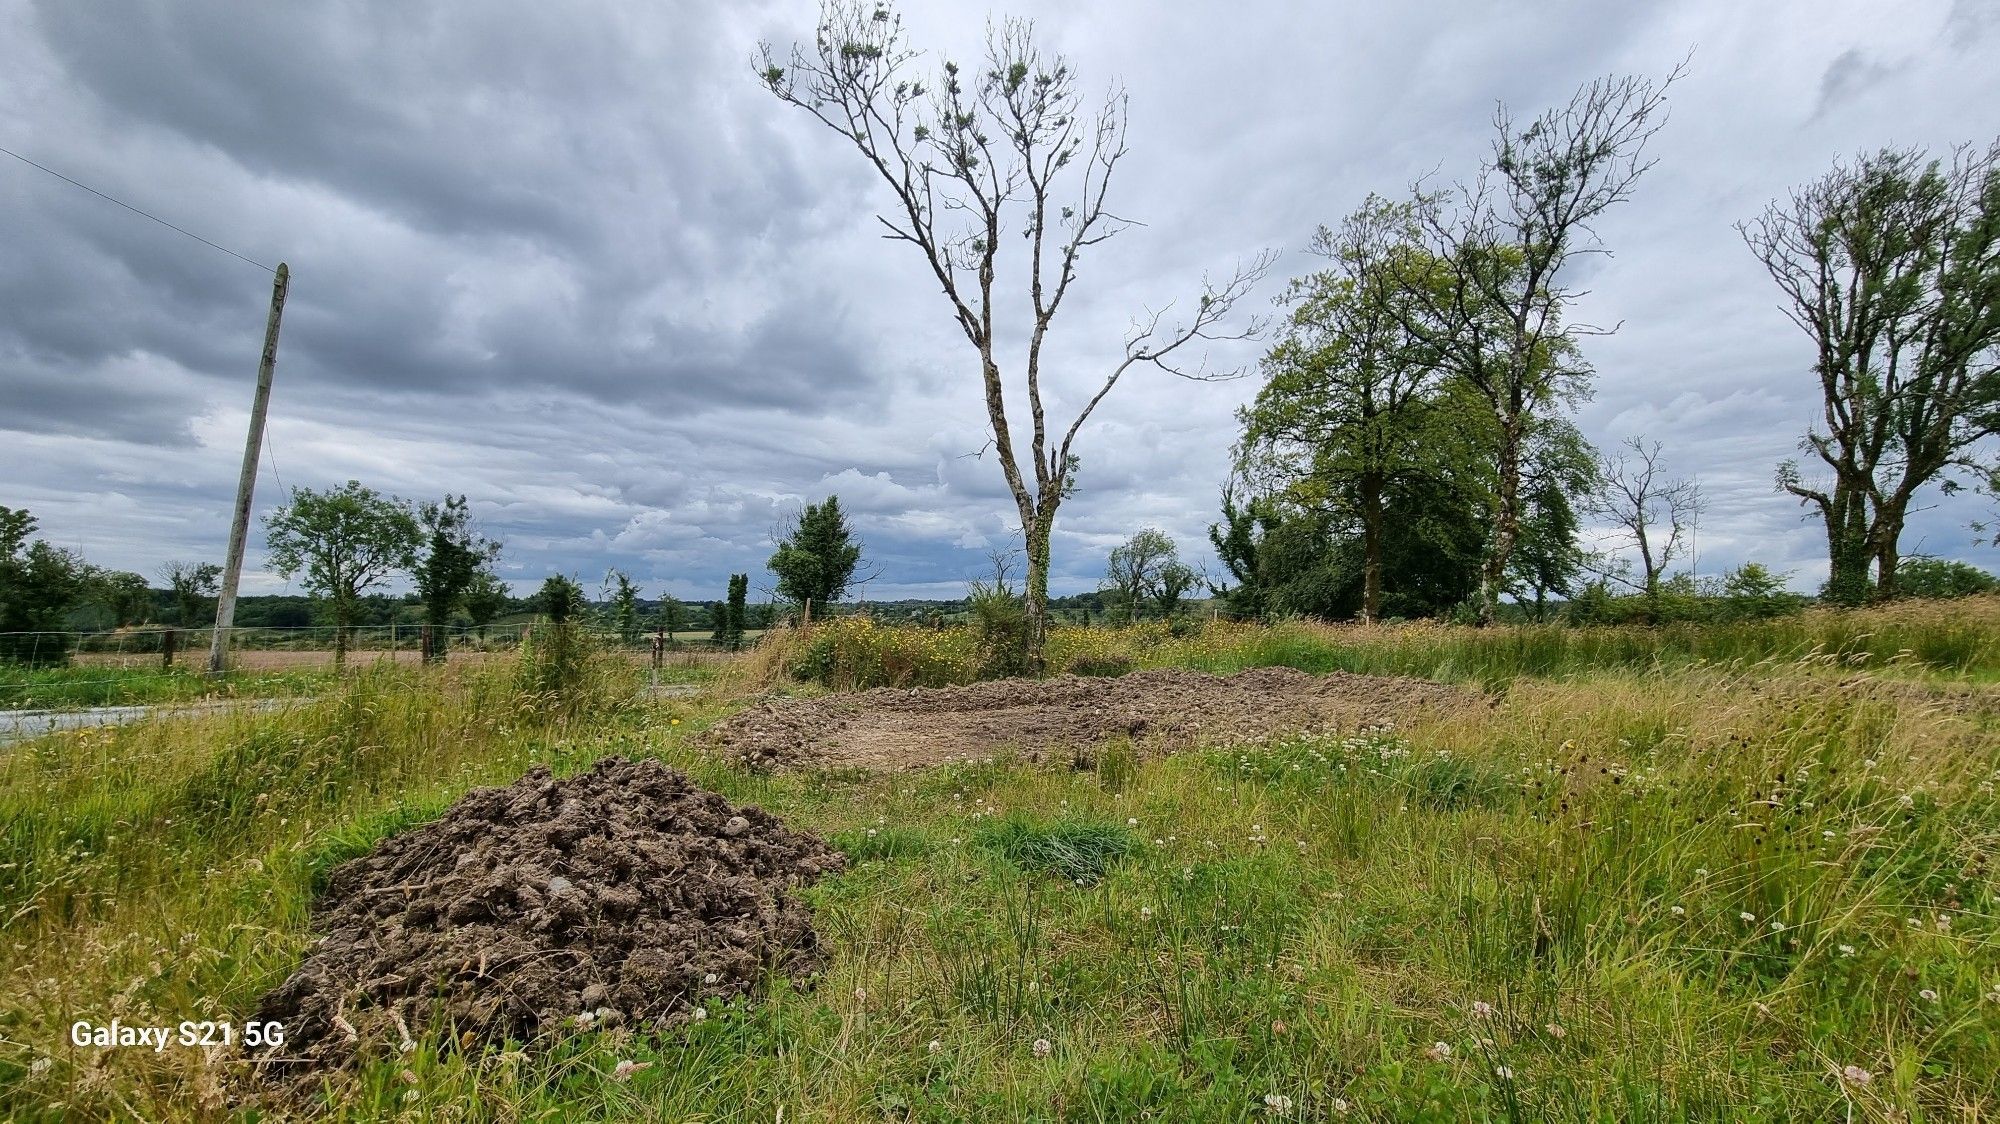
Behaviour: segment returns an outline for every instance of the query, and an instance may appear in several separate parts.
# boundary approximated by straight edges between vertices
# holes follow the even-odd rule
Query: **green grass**
[[[157,667],[115,667],[87,664],[62,667],[30,668],[0,662],[0,710],[74,709],[105,706],[166,704],[221,698],[264,698],[313,693],[336,678],[332,669],[232,670],[217,677],[181,664],[169,669]]]
[[[1986,715],[1951,711],[1885,677],[1822,675],[1794,660],[1712,667],[1627,661],[1603,638],[1604,666],[1514,681],[1498,709],[1374,731],[1148,758],[1107,751],[1096,772],[981,763],[897,774],[750,775],[696,753],[686,736],[722,711],[700,698],[562,712],[521,693],[506,668],[378,669],[306,709],[42,738],[0,761],[0,1118],[198,1118],[222,1071],[190,1052],[91,1054],[62,1045],[73,1018],[160,1022],[243,1014],[290,970],[310,939],[304,915],[317,877],[383,835],[432,816],[469,785],[504,782],[535,763],[571,772],[603,753],[651,753],[686,767],[704,784],[827,835],[849,852],[851,869],[808,890],[831,962],[816,981],[771,980],[755,999],[664,1035],[581,1034],[537,1050],[464,1052],[435,1037],[373,1066],[322,1107],[330,1118],[741,1120],[1321,1120],[1572,1120],[1988,1119],[2000,1112],[1999,745]],[[1437,650],[1463,656],[1487,640],[1444,635]],[[1777,625],[1765,649],[1797,643],[1797,625]]]
[[[1427,622],[1366,626],[1289,622],[1270,627],[1218,621],[1183,622],[1180,635],[1161,622],[1122,628],[1060,627],[1052,630],[1047,659],[1053,672],[1112,675],[1143,667],[1189,667],[1220,673],[1265,666],[1288,666],[1308,671],[1411,675],[1500,689],[1519,678],[1555,678],[1615,668],[1637,672],[1722,666],[1790,665],[1837,673],[1859,670],[1909,677],[1948,676],[1967,683],[2000,682],[2000,595],[1945,602],[1903,602],[1866,610],[1815,609],[1768,621],[1575,628],[1559,624],[1516,624],[1474,629]],[[932,686],[970,682],[979,675],[978,644],[970,630],[876,625],[864,618],[839,618],[759,652],[752,662],[767,686],[790,674],[842,691],[877,686]]]

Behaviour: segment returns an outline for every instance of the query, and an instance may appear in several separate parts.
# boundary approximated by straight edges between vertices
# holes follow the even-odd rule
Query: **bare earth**
[[[1046,680],[1008,679],[960,687],[874,690],[813,698],[774,698],[740,712],[707,731],[707,746],[757,771],[810,768],[900,769],[1013,754],[1027,759],[1085,761],[1098,743],[1128,739],[1138,748],[1158,752],[1298,733],[1347,730],[1490,703],[1476,691],[1426,680],[1335,673],[1314,675],[1286,668],[1260,668],[1221,677],[1182,669],[1154,669],[1111,678],[1066,676]]]

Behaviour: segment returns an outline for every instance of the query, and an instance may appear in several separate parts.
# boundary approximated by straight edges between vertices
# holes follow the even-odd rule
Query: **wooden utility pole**
[[[276,358],[282,311],[289,284],[288,266],[282,262],[277,267],[243,461],[237,491],[235,509],[208,663],[209,672],[216,675],[224,669],[229,630],[232,624],[246,541],[253,494]]]

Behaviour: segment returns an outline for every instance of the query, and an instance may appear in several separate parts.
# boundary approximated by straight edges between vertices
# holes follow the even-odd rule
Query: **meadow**
[[[2000,1115],[2000,955],[1994,862],[2000,850],[2000,601],[1985,599],[1670,630],[1279,625],[1074,632],[1057,637],[1060,666],[1106,673],[1137,666],[1289,666],[1431,676],[1495,690],[1498,706],[1362,731],[1148,757],[1112,746],[1087,771],[998,760],[912,772],[752,775],[701,755],[693,735],[755,693],[970,675],[961,635],[834,622],[811,636],[775,636],[696,696],[643,699],[643,670],[607,659],[558,697],[506,662],[364,667],[289,709],[63,734],[0,750],[0,1118],[209,1119],[232,1112],[232,1064],[194,1049],[93,1052],[66,1045],[73,1019],[160,1023],[243,1015],[298,962],[316,880],[388,833],[432,817],[470,786],[507,782],[537,763],[567,774],[606,754],[651,754],[837,842],[852,867],[808,891],[831,963],[817,980],[783,981],[666,1036],[584,1032],[544,1048],[467,1051],[433,1037],[368,1069],[320,1106],[331,1119],[1178,1120],[1980,1120]]]

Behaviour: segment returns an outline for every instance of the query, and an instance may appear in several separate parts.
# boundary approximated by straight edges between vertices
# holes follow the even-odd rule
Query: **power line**
[[[5,154],[132,212],[267,272],[275,274],[276,270],[150,213],[89,186],[11,150],[0,146],[0,152]]]

